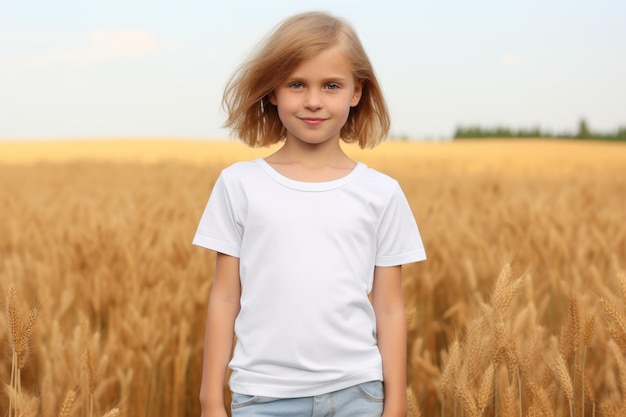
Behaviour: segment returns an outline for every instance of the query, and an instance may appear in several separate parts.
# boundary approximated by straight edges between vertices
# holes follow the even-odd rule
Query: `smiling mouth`
[[[300,118],[300,120],[304,123],[309,126],[317,126],[321,124],[326,120],[322,118]]]

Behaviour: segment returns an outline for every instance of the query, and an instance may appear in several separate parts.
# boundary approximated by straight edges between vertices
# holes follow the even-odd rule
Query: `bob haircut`
[[[344,47],[356,82],[362,82],[362,94],[358,105],[351,108],[346,124],[342,128],[340,134],[343,141],[347,143],[357,143],[362,148],[372,148],[384,140],[388,133],[390,125],[389,112],[379,84],[370,61],[355,31],[346,21],[323,12],[307,12],[290,17],[281,23],[257,48],[250,58],[237,69],[225,87],[222,104],[228,115],[224,127],[230,128],[238,138],[250,147],[265,147],[284,140],[287,133],[279,118],[277,109],[269,100],[269,93],[289,76],[300,63],[315,56],[321,52],[339,44]]]

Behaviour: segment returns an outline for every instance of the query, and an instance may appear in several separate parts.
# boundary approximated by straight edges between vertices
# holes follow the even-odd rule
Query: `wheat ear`
[[[528,385],[528,389],[532,396],[532,404],[536,410],[541,410],[542,415],[547,415],[545,416],[553,415],[550,405],[550,400],[547,394],[543,388],[533,381],[529,381],[527,385]]]
[[[495,372],[496,368],[494,363],[492,362],[485,371],[481,379],[476,403],[479,410],[480,415],[482,415],[488,404],[493,392],[495,379]]]
[[[74,387],[69,389],[66,394],[61,405],[58,415],[58,417],[69,417],[75,403],[78,393],[78,387]]]
[[[592,341],[595,328],[595,315],[590,315],[585,321],[583,329],[583,354],[581,368],[581,401],[583,413],[585,408],[585,399],[589,389],[593,398],[594,396],[592,388],[588,386],[588,378],[585,372],[586,363],[587,359],[588,349]],[[592,401],[593,406],[595,407],[595,397]]]
[[[458,339],[453,341],[449,347],[448,352],[448,359],[441,374],[440,381],[440,390],[443,396],[445,393],[448,383],[453,376],[457,373],[461,357],[460,353],[460,344]]]
[[[578,345],[580,334],[580,325],[578,304],[576,299],[572,296],[570,296],[568,306],[568,321],[562,330],[562,334],[561,338],[562,342],[560,348],[561,354],[567,359],[578,350]]]
[[[9,342],[12,352],[12,363],[9,387],[14,395],[9,394],[9,412],[8,416],[12,417],[16,399],[13,397],[17,396],[20,381],[19,370],[17,366],[17,356],[15,346],[17,341],[21,336],[20,324],[18,314],[16,287],[12,284],[8,288],[6,301],[9,333]]]
[[[613,323],[618,327],[622,334],[626,334],[626,320],[624,317],[613,304],[603,297],[600,297],[599,301],[603,309],[607,315],[611,318]]]
[[[494,285],[493,293],[491,299],[491,305],[495,307],[501,314],[506,309],[513,297],[514,293],[512,290],[511,285],[512,269],[510,263],[506,263],[503,267]]]
[[[407,417],[421,417],[421,415],[418,404],[417,400],[413,391],[410,387],[407,387],[407,402],[408,408]]]
[[[623,303],[625,303],[626,305],[626,274],[624,271],[620,270],[617,274],[617,278],[620,285]]]
[[[479,417],[480,413],[475,399],[465,383],[459,383],[456,390],[456,394],[459,398],[464,406],[465,410],[470,417]]]
[[[113,408],[101,416],[104,417],[117,417],[120,415],[120,411],[119,408]]]
[[[500,410],[502,415],[507,416],[514,416],[516,413],[516,396],[517,390],[515,386],[510,384],[509,383],[508,373],[505,366],[504,371],[505,372],[501,372],[499,387],[498,403],[496,405],[496,410]]]
[[[612,353],[617,365],[619,376],[618,380],[622,393],[626,392],[626,362],[623,358],[623,353],[620,348],[613,340],[609,340],[608,345],[609,349]],[[626,406],[626,397],[624,394],[622,397],[622,411]]]
[[[484,338],[487,328],[487,322],[485,317],[479,317],[470,321],[467,325],[465,343],[463,351],[466,367],[467,377],[467,381],[474,381],[480,376],[479,372],[480,368],[479,364],[486,353],[484,346]]]
[[[22,393],[21,386],[21,370],[25,365],[29,357],[32,333],[37,319],[39,311],[37,305],[32,309],[26,321],[21,321],[17,297],[17,290],[14,284],[10,284],[7,293],[7,310],[9,333],[9,342],[12,352],[12,362],[10,380],[10,385],[15,391],[18,399]],[[13,410],[17,414],[16,405],[10,396],[9,403],[9,417],[12,417]]]
[[[99,382],[99,375],[96,367],[93,353],[90,346],[88,334],[89,324],[88,319],[83,317],[80,324],[81,346],[80,358],[86,375],[88,392],[88,410],[89,408],[88,416],[93,417],[95,405],[94,402],[94,394]]]
[[[567,398],[569,403],[570,411],[570,415],[573,416],[573,405],[574,391],[572,381],[568,371],[566,363],[564,358],[561,354],[557,352],[553,360],[548,361],[548,365],[556,378],[563,392]]]
[[[618,417],[617,411],[616,411],[615,407],[611,404],[610,404],[608,400],[606,400],[601,403],[601,408],[603,412],[603,414],[609,417]]]
[[[584,383],[583,387],[584,393],[586,397],[592,404],[592,416],[595,416],[596,402],[597,404],[596,396],[592,386],[592,384],[587,375],[583,375],[583,379]],[[584,408],[583,406],[583,410],[584,412]]]

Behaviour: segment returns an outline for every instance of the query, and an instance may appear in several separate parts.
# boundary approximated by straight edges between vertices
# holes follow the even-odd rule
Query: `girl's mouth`
[[[317,126],[321,124],[326,120],[322,118],[302,118],[299,120],[302,120],[304,124],[305,124],[308,126]]]

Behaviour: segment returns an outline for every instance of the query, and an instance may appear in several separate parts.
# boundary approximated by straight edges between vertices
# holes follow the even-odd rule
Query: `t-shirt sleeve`
[[[232,196],[229,192],[224,176],[220,175],[214,186],[209,199],[202,216],[193,240],[193,244],[199,246],[235,257],[239,257],[240,253],[241,241],[243,233],[243,227],[235,210],[236,208]]]
[[[419,230],[405,195],[404,194],[397,182],[388,204],[381,218],[378,229],[377,250],[375,262],[375,266],[394,266],[421,261],[426,259],[426,255]]]

